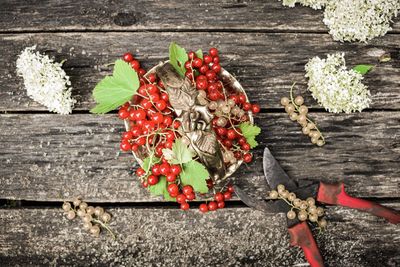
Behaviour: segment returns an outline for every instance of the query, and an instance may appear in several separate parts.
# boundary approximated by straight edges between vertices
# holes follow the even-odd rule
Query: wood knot
[[[116,25],[121,26],[128,26],[136,24],[141,14],[129,12],[120,12],[113,16],[113,21]]]

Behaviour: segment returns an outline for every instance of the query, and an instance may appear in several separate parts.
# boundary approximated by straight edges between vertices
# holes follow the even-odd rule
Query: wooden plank
[[[93,33],[9,34],[0,36],[0,89],[0,111],[47,110],[26,96],[21,79],[15,77],[15,64],[16,56],[24,47],[38,44],[38,48],[55,56],[59,60],[67,59],[65,67],[74,87],[73,94],[79,101],[75,110],[87,110],[93,106],[91,92],[96,83],[103,77],[111,72],[111,67],[104,67],[105,64],[112,62],[125,52],[130,50],[136,54],[146,68],[168,58],[168,46],[171,41],[177,41],[189,49],[218,47],[222,54],[222,65],[239,79],[253,101],[258,101],[263,108],[280,108],[279,99],[287,95],[291,84],[295,81],[299,83],[298,89],[305,92],[307,81],[304,76],[304,66],[311,57],[339,51],[345,52],[349,67],[359,64],[377,64],[377,53],[384,52],[392,53],[392,61],[378,66],[365,78],[365,83],[369,85],[373,101],[371,109],[400,109],[399,86],[400,64],[399,49],[400,35],[388,35],[369,44],[342,44],[332,41],[329,35],[317,34],[296,34],[236,33],[232,39],[232,33],[176,33],[142,32],[140,33]],[[309,94],[305,93],[307,104],[312,107],[319,107]]]
[[[58,116],[47,114],[2,114],[0,118],[0,144],[2,148],[0,154],[0,198],[45,201],[58,201],[80,195],[89,201],[112,202],[141,202],[154,201],[129,173],[129,169],[134,165],[132,156],[119,152],[119,134],[123,129],[122,123],[112,114],[101,116],[78,114],[70,116]],[[398,112],[373,112],[339,116],[314,112],[310,115],[318,122],[327,139],[327,145],[321,148],[312,145],[308,138],[301,134],[298,125],[290,121],[284,113],[261,114],[256,121],[262,129],[262,134],[258,139],[261,145],[255,152],[255,161],[247,167],[243,165],[233,180],[241,185],[251,194],[258,197],[264,197],[267,189],[262,172],[262,148],[268,146],[290,176],[301,181],[306,180],[344,181],[348,186],[348,192],[361,197],[377,197],[392,198],[399,197],[400,171],[398,164],[400,157],[399,128],[400,116]]]
[[[323,12],[300,6],[293,8],[283,7],[280,1],[231,1],[227,0],[221,1],[204,1],[200,3],[194,0],[186,1],[130,1],[126,0],[116,2],[111,5],[105,0],[95,1],[91,0],[80,3],[71,0],[65,1],[61,4],[56,1],[39,2],[35,3],[12,0],[5,0],[0,11],[0,31],[6,32],[13,31],[54,31],[58,30],[65,31],[111,31],[115,30],[134,31],[150,30],[165,31],[208,31],[212,30],[225,31],[241,30],[262,31],[287,31],[328,32],[327,28],[322,22]],[[399,32],[400,26],[399,20],[395,20],[393,27],[393,32]]]
[[[77,265],[96,266],[100,265],[141,266],[304,266],[306,262],[300,249],[289,246],[289,240],[284,215],[270,215],[244,208],[222,210],[204,215],[196,210],[184,212],[174,209],[142,209],[127,208],[109,210],[114,216],[110,225],[119,238],[115,241],[103,234],[99,239],[91,237],[83,228],[79,218],[71,222],[64,218],[60,209],[24,209],[0,210],[0,222],[4,227],[0,227],[0,260],[2,266],[53,265],[51,266]],[[319,235],[315,234],[318,244],[327,266],[398,266],[400,262],[400,230],[399,226],[389,224],[382,220],[364,213],[341,208],[329,208],[327,217],[329,222],[327,230]],[[400,208],[400,204],[396,202],[393,206]]]

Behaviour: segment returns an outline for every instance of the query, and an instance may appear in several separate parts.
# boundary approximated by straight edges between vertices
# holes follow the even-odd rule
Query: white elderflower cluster
[[[314,9],[320,9],[325,6],[325,4],[330,0],[282,0],[282,4],[285,6],[294,7],[296,3],[298,3],[304,6],[310,7]]]
[[[347,70],[343,53],[335,53],[337,54],[327,55],[327,59],[322,59],[318,57],[314,57],[305,65],[306,77],[309,78],[308,85],[308,90],[310,90],[315,100],[327,110],[330,112],[337,113],[342,112],[349,113],[357,111],[361,112],[364,109],[368,107],[371,102],[370,93],[366,86],[360,82],[363,78],[361,74],[351,69]]]
[[[341,0],[339,1],[334,1],[326,6],[324,14],[323,22],[327,25],[330,30],[329,32],[335,41],[356,41],[365,42],[379,36],[383,36],[391,29],[390,24],[392,18],[397,16],[397,13],[400,8],[400,0]]]
[[[325,7],[323,23],[329,28],[329,32],[335,41],[355,41],[366,42],[376,37],[383,36],[391,29],[390,25],[393,17],[396,17],[400,9],[400,0],[313,0],[282,0],[284,6],[294,7],[296,3],[316,9],[320,9]]]
[[[23,77],[25,87],[27,91],[27,95],[39,103],[47,107],[49,111],[55,112],[61,114],[68,114],[72,112],[72,108],[76,100],[71,97],[71,90],[69,77],[62,68],[62,64],[55,62],[46,55],[42,55],[38,51],[34,51],[36,46],[25,48],[19,56],[16,63],[17,71],[19,76]]]

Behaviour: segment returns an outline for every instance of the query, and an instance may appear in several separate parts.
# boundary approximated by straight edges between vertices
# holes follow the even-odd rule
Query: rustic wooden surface
[[[130,172],[135,165],[131,157],[118,151],[119,135],[122,131],[122,123],[113,114],[98,117],[87,112],[93,105],[91,90],[98,81],[112,70],[106,64],[112,62],[126,51],[133,51],[147,68],[167,57],[169,41],[174,40],[191,49],[217,46],[222,54],[222,64],[240,80],[252,100],[260,103],[263,109],[256,122],[264,129],[259,139],[261,145],[255,152],[255,161],[235,174],[234,182],[243,186],[249,194],[263,198],[268,189],[262,176],[261,161],[262,148],[267,145],[289,174],[301,182],[308,180],[344,181],[350,194],[375,200],[400,210],[400,45],[400,22],[397,18],[390,33],[365,45],[333,42],[322,22],[322,12],[302,7],[284,8],[279,1],[172,1],[27,1],[1,0],[0,5],[0,143],[0,250],[0,266],[76,265],[137,266],[305,266],[305,261],[299,249],[290,247],[283,215],[263,214],[248,208],[236,201],[226,204],[230,208],[203,216],[195,209],[185,213],[176,209],[176,203],[161,203],[159,199],[150,198],[145,190],[141,189]],[[327,266],[400,266],[400,228],[370,215],[341,208],[328,208],[329,229],[317,238]],[[372,94],[373,104],[365,112],[353,114],[330,114],[322,110],[305,90],[304,65],[311,56],[344,51],[349,66],[365,63],[377,65],[364,79]],[[79,101],[72,115],[66,116],[51,114],[27,97],[21,81],[15,74],[15,59],[23,47],[34,45],[59,60],[66,59],[65,68],[73,83],[73,94]],[[63,200],[70,199],[78,195],[109,208],[114,217],[111,225],[119,237],[115,242],[107,238],[93,239],[81,229],[80,222],[68,222],[57,208]],[[318,148],[310,144],[297,125],[289,121],[279,104],[279,99],[286,94],[293,81],[298,83],[297,91],[302,92],[311,108],[311,116],[318,122],[328,141],[326,146]],[[390,53],[392,61],[379,64],[378,58],[381,53]]]

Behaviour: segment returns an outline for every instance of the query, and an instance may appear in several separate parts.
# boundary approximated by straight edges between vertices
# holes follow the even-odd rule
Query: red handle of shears
[[[302,222],[293,226],[288,229],[291,239],[291,246],[297,246],[301,247],[307,260],[312,267],[323,267],[324,265],[323,260],[318,247],[315,241],[311,231],[307,223],[308,222]]]
[[[400,223],[400,213],[395,210],[388,208],[376,203],[369,201],[349,196],[345,191],[344,184],[342,183],[332,184],[328,184],[320,182],[319,188],[317,196],[317,201],[328,204],[341,206],[368,212],[372,214],[386,219],[391,223],[396,224]]]

